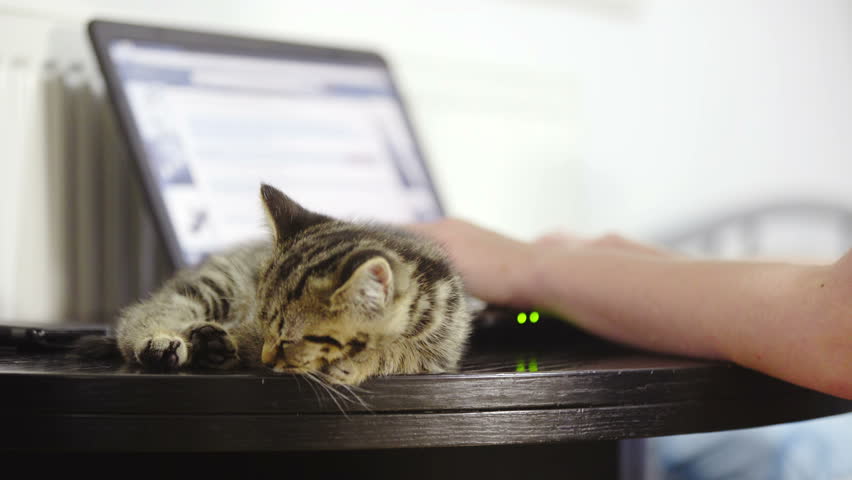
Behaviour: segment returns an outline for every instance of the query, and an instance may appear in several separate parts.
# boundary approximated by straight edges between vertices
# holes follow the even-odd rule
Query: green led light
[[[537,372],[538,370],[537,359],[535,358],[531,358],[533,359],[530,359],[528,367],[529,367],[529,372]]]
[[[531,323],[536,323],[538,322],[540,317],[539,312],[535,311],[531,312],[531,313],[529,318]]]
[[[527,314],[523,312],[522,312],[517,315],[517,322],[520,324],[524,324],[527,320]]]
[[[525,365],[523,361],[524,360],[521,360],[517,362],[516,368],[516,372],[525,372]]]

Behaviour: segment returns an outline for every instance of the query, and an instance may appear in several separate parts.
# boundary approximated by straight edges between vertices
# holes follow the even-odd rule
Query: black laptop
[[[100,21],[90,23],[90,36],[120,122],[150,205],[173,263],[178,267],[195,264],[210,252],[267,235],[257,194],[261,181],[275,186],[310,209],[346,219],[367,219],[393,223],[432,220],[444,214],[412,127],[386,61],[377,53]]]

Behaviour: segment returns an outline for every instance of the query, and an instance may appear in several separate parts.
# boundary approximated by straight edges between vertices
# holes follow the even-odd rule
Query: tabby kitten
[[[180,271],[150,298],[126,309],[119,320],[116,342],[124,358],[150,369],[171,370],[188,366],[227,369],[265,365],[276,371],[318,376],[331,383],[355,385],[374,375],[446,372],[456,368],[470,331],[470,315],[464,302],[462,284],[441,250],[420,237],[386,227],[344,222],[308,211],[270,185],[261,186],[261,196],[273,235],[271,242],[250,245],[210,257],[199,268]]]

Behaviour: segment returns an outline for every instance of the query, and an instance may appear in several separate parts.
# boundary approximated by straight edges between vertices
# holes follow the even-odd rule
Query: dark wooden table
[[[0,437],[0,450],[22,452],[177,452],[255,454],[289,452],[291,469],[296,463],[306,469],[333,450],[338,460],[324,465],[369,465],[376,476],[375,463],[383,464],[391,477],[398,467],[432,456],[430,461],[407,477],[426,478],[441,474],[441,464],[451,471],[462,463],[482,474],[486,465],[494,479],[570,464],[572,473],[587,472],[590,477],[616,476],[617,440],[748,427],[808,419],[852,411],[852,402],[803,389],[729,364],[663,356],[624,349],[552,323],[527,330],[487,331],[478,333],[459,374],[398,376],[370,380],[359,389],[330,391],[303,378],[260,371],[151,374],[113,362],[81,363],[69,360],[61,353],[0,351],[0,418],[4,432]],[[520,454],[536,465],[523,464],[520,471],[512,470]]]

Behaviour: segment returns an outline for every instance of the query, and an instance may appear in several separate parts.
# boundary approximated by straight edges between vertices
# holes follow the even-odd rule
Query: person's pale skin
[[[443,244],[462,276],[470,293],[486,302],[524,308],[533,307],[558,314],[588,332],[619,342],[659,352],[730,361],[790,382],[843,398],[852,399],[852,251],[834,263],[816,264],[706,260],[677,255],[613,235],[588,240],[564,235],[549,235],[531,243],[514,240],[461,220],[449,219],[408,227]]]

